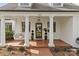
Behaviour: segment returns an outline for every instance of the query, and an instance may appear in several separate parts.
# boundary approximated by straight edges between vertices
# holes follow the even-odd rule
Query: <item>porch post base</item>
[[[28,46],[30,45],[25,43],[24,46],[26,47],[30,47]]]
[[[7,46],[4,44],[0,44],[0,48],[1,47]]]
[[[49,43],[48,46],[50,47],[54,47],[56,46],[52,43]]]

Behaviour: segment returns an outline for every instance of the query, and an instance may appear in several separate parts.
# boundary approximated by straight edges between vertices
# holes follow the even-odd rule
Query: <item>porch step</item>
[[[44,39],[40,40],[34,40],[30,41],[30,48],[36,47],[37,48],[42,47],[40,48],[47,47],[48,47],[48,40],[42,40]],[[66,48],[73,47],[71,45],[59,39],[55,39],[57,40],[54,40],[55,47],[62,47],[60,48],[68,47]],[[24,41],[22,39],[21,41],[17,41],[13,40],[15,41],[10,41],[6,43],[6,45],[19,46],[24,46]]]

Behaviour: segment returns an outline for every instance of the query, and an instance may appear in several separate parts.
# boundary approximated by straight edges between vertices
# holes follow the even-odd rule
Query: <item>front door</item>
[[[42,38],[42,23],[36,23],[36,27],[35,25],[36,31],[36,38]]]

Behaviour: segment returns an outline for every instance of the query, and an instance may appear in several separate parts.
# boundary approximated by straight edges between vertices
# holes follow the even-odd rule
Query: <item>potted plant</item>
[[[14,48],[10,45],[6,47],[7,51],[11,52],[13,49]]]
[[[34,40],[34,30],[32,30],[31,36],[31,40]]]
[[[45,34],[44,39],[47,40],[47,30],[48,29],[44,28],[45,33],[44,36]]]

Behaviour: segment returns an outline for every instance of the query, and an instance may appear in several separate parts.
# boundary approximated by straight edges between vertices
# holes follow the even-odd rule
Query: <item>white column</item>
[[[1,17],[1,46],[4,46],[5,44],[5,21],[4,17]]]
[[[12,21],[12,31],[16,31],[15,30],[16,25],[15,27],[15,21],[16,20],[12,19],[13,23]]]
[[[15,37],[18,32],[17,25],[17,18],[14,18],[14,27]]]
[[[72,29],[73,31],[72,31],[72,36],[71,37],[73,38],[71,40],[70,43],[73,47],[76,47],[79,48],[79,44],[76,43],[76,40],[79,37],[79,15],[75,16],[72,17],[72,21],[74,22],[72,24],[73,25],[73,29]],[[73,37],[72,36],[73,36]]]
[[[18,25],[17,23],[18,27],[18,32],[21,33],[22,33],[22,19],[20,18],[18,18],[17,22],[18,20]]]
[[[21,19],[17,18],[15,18],[15,34],[18,34],[22,32],[22,28],[21,25],[22,27],[21,23]]]
[[[53,17],[51,16],[48,18],[50,19],[49,22],[49,27],[50,25],[49,30],[49,42],[48,46],[50,47],[54,47],[53,39],[54,41],[53,36]]]
[[[24,45],[28,47],[29,47],[29,17],[27,15],[25,18],[25,41]]]

